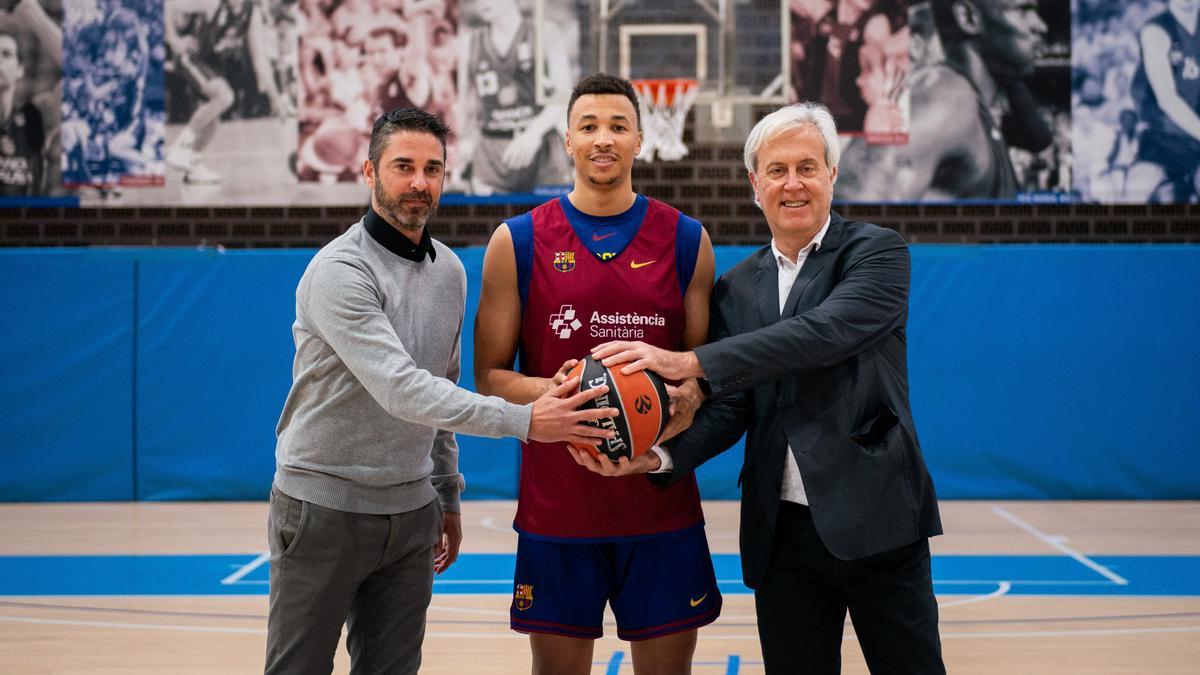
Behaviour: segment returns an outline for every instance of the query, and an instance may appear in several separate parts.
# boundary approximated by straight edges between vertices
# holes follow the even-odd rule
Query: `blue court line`
[[[743,661],[740,655],[730,654],[725,661],[699,661],[693,660],[691,664],[693,669],[707,672],[710,667],[714,669],[724,668],[725,675],[739,675],[741,665],[761,666],[765,663],[761,660],[749,660]],[[624,652],[615,650],[609,661],[593,661],[592,666],[606,666],[605,675],[617,675],[623,665]]]
[[[614,651],[614,652],[607,665],[606,675],[618,675],[624,655],[624,651]]]
[[[116,595],[265,595],[268,590],[268,564],[253,565],[255,554],[232,555],[58,556],[0,556],[0,596]],[[1122,586],[1065,556],[935,556],[932,563],[935,591],[940,595],[981,595],[995,592],[1003,584],[1010,584],[1009,595],[1127,596],[1200,596],[1200,556],[1093,556],[1089,559],[1130,581]],[[434,592],[440,594],[511,594],[515,556],[511,554],[462,554],[450,570],[435,579]],[[712,556],[722,594],[743,594],[751,592],[741,583],[740,558],[732,553]]]

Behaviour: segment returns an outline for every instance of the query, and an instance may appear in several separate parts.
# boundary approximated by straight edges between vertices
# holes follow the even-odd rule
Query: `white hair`
[[[837,167],[840,160],[840,152],[835,121],[828,109],[823,104],[812,102],[800,102],[779,109],[767,115],[756,124],[748,136],[744,150],[744,161],[749,173],[756,173],[758,155],[762,145],[782,132],[808,124],[814,125],[821,135],[825,149],[825,160],[830,171]]]

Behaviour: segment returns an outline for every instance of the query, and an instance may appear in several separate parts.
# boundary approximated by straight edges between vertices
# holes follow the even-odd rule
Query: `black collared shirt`
[[[416,245],[406,236],[401,233],[379,215],[369,206],[368,211],[364,219],[364,226],[373,239],[395,254],[406,259],[416,262],[421,262],[427,253],[431,262],[435,260],[436,254],[428,227],[423,227],[420,242]]]

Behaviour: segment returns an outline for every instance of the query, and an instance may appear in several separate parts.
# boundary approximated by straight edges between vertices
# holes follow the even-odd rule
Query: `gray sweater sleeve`
[[[435,376],[416,365],[385,314],[370,270],[354,259],[328,257],[313,268],[301,290],[298,303],[315,330],[381,407],[395,417],[441,430],[488,437],[527,437],[532,409],[532,405],[518,406],[497,397],[486,397],[461,388],[447,379]]]
[[[460,495],[465,489],[465,480],[458,468],[458,448],[456,438],[452,432],[440,429],[436,435],[431,453],[433,464],[431,479],[432,485],[438,492],[441,505],[445,512],[461,513]],[[457,384],[460,375],[461,349],[461,326],[455,338],[452,352],[447,367],[447,379]]]

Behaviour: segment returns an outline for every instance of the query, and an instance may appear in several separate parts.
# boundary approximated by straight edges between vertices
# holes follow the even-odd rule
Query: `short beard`
[[[383,188],[381,181],[376,181],[374,192],[375,201],[380,211],[379,215],[396,228],[402,231],[417,232],[421,230],[436,210],[437,204],[428,192],[414,192],[406,193],[393,197],[388,195]],[[423,212],[413,209],[405,209],[401,204],[405,199],[425,199],[429,205],[429,209]]]
[[[587,176],[588,181],[595,185],[602,186],[607,186],[612,185],[618,182],[621,178],[620,176],[616,176],[606,181],[601,181],[591,176]]]

